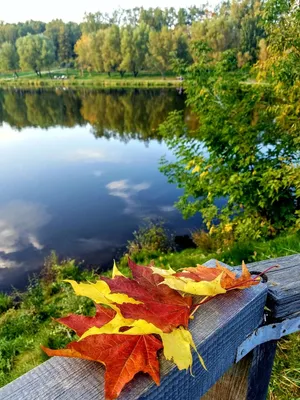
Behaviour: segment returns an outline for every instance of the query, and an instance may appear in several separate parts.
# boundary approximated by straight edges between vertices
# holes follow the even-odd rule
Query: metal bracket
[[[276,323],[262,326],[257,329],[249,336],[245,340],[238,348],[236,358],[236,362],[240,361],[242,358],[259,345],[272,340],[278,340],[284,336],[295,332],[300,331],[300,317],[295,317],[297,318],[287,319],[280,323]]]

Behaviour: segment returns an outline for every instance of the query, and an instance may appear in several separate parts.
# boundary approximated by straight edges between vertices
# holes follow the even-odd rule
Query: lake
[[[186,221],[182,219],[181,214],[172,206],[181,192],[174,185],[168,184],[166,177],[158,171],[159,161],[164,154],[172,157],[163,141],[157,135],[157,128],[171,110],[184,110],[186,120],[191,127],[196,123],[184,104],[184,96],[176,90],[132,90],[72,91],[65,90],[47,91],[0,91],[0,247],[0,290],[8,290],[12,285],[23,289],[29,274],[40,270],[45,257],[54,249],[59,256],[83,260],[86,264],[104,268],[111,266],[113,258],[121,255],[133,233],[146,218],[162,218],[169,229],[179,235],[187,234],[201,224],[200,216]]]

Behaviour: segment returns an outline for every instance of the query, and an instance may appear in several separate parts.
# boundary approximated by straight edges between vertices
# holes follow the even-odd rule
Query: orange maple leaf
[[[242,264],[242,272],[239,277],[233,272],[227,268],[222,266],[216,261],[216,267],[213,268],[200,265],[197,265],[197,267],[193,267],[187,268],[182,272],[174,274],[174,276],[188,278],[194,280],[195,282],[208,281],[212,281],[222,274],[221,281],[221,285],[224,289],[228,290],[239,289],[243,289],[257,284],[261,281],[258,279],[253,279],[251,275],[244,262]]]
[[[152,335],[129,335],[107,334],[90,336],[78,342],[73,342],[68,345],[66,349],[52,350],[42,346],[42,348],[48,356],[56,356],[73,357],[96,361],[104,364],[106,369],[105,376],[105,399],[112,400],[117,398],[125,385],[139,372],[148,373],[153,379],[158,386],[160,382],[159,371],[159,363],[157,357],[157,353],[162,347],[161,341]]]

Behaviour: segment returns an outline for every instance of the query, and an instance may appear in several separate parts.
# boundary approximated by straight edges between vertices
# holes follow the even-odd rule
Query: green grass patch
[[[126,87],[130,88],[145,87],[164,87],[179,86],[180,84],[173,73],[169,73],[164,77],[154,72],[143,71],[136,77],[129,73],[126,73],[122,78],[119,73],[115,72],[108,76],[108,74],[91,72],[85,72],[82,74],[76,69],[60,69],[51,71],[51,77],[47,71],[42,72],[42,76],[41,78],[31,71],[23,72],[19,72],[19,78],[15,79],[12,74],[0,74],[0,87],[15,87],[20,88],[43,87],[81,87],[100,88],[104,87],[108,88],[113,87]],[[67,77],[67,79],[57,79],[63,76]]]

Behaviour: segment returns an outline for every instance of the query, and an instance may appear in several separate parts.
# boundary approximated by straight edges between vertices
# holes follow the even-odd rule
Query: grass
[[[33,278],[26,292],[22,293],[14,292],[10,295],[0,294],[0,386],[5,385],[46,360],[47,356],[40,350],[40,344],[53,348],[62,348],[76,336],[65,327],[55,323],[53,319],[72,313],[88,315],[93,315],[95,311],[93,304],[89,299],[75,296],[69,285],[61,281],[68,278],[80,281],[94,281],[97,277],[97,272],[84,270],[73,261],[66,261],[60,264],[53,253],[46,261],[44,270],[40,277]],[[151,226],[151,233],[145,240],[139,233],[135,234],[135,245],[130,244],[129,249],[133,250],[132,258],[137,262],[146,263],[153,259],[158,266],[165,266],[170,265],[175,269],[202,263],[211,258],[216,258],[229,264],[239,265],[243,259],[248,262],[300,253],[300,233],[282,235],[273,240],[265,242],[253,242],[246,244],[236,244],[230,249],[213,253],[206,252],[197,248],[176,252],[169,250],[162,252],[157,249],[151,249],[149,244],[155,228]],[[294,334],[280,341],[273,371],[269,392],[269,400],[294,400],[299,399],[300,387],[300,340],[299,335]],[[124,274],[128,273],[125,256],[120,260],[119,267]],[[147,250],[139,248],[140,241],[145,245]],[[161,243],[167,248],[163,235],[161,235]]]
[[[57,79],[51,79],[47,71],[42,72],[42,77],[40,78],[36,76],[36,74],[30,71],[20,72],[18,79],[14,79],[12,74],[0,74],[0,87],[16,87],[20,88],[43,87],[85,87],[89,88],[98,87],[127,87],[131,88],[140,87],[165,87],[178,86],[179,82],[173,74],[166,74],[165,78],[156,73],[142,71],[137,78],[127,72],[122,78],[119,73],[111,73],[110,78],[108,74],[91,72],[85,72],[82,74],[77,69],[58,69],[51,71],[52,76],[60,76],[64,75],[69,78],[65,80]]]

